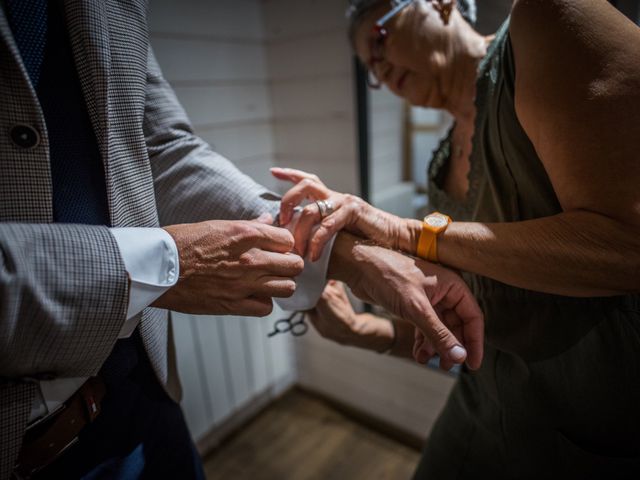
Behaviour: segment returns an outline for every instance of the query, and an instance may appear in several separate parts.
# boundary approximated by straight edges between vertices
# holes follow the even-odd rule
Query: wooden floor
[[[419,458],[419,452],[355,423],[321,400],[294,389],[277,401],[205,459],[205,470],[208,479],[241,480],[361,480],[399,480],[410,479]]]

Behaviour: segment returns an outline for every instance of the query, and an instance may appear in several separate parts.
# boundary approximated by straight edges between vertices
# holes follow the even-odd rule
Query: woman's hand
[[[358,314],[354,310],[342,284],[331,279],[325,288],[320,300],[314,309],[308,313],[309,319],[321,336],[340,344],[362,348],[379,352],[384,352],[393,346],[395,342],[395,334],[393,326],[388,320],[368,314]]]
[[[362,243],[347,234],[340,234],[335,242],[329,267],[329,275],[348,284],[355,295],[364,301],[382,306],[391,313],[413,324],[429,340],[429,344],[421,344],[415,353],[418,359],[420,350],[430,356],[437,351],[441,359],[441,368],[448,370],[454,364],[466,362],[470,369],[479,369],[483,355],[484,325],[483,315],[471,292],[461,277],[449,269],[377,246]]]
[[[280,225],[286,226],[293,217],[294,208],[305,200],[315,201],[322,200],[330,202],[334,211],[322,219],[318,206],[312,203],[303,208],[299,221],[293,230],[296,246],[296,252],[303,256],[308,252],[312,262],[319,258],[325,244],[338,232],[343,229],[360,236],[374,241],[380,245],[414,254],[421,225],[418,221],[404,219],[375,208],[363,200],[353,195],[335,192],[326,187],[316,175],[298,170],[286,168],[272,168],[271,172],[275,177],[295,184],[282,198],[280,214]],[[318,223],[319,227],[313,233],[313,229]]]

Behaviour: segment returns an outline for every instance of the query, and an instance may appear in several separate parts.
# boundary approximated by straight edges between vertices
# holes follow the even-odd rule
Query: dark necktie
[[[35,89],[38,86],[45,48],[47,35],[47,0],[6,0],[9,22],[11,27],[24,64]]]

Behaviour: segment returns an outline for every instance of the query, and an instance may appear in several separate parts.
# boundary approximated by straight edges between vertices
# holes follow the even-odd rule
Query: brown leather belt
[[[101,403],[106,392],[106,387],[100,377],[92,377],[85,382],[75,394],[71,397],[53,414],[27,428],[23,442],[22,448],[13,474],[18,478],[28,479],[42,469],[49,465],[56,459],[69,447],[74,444],[81,430],[87,425],[94,421],[101,411]]]

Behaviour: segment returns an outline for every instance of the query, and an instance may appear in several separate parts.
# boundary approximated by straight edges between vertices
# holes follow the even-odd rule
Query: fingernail
[[[461,363],[466,357],[466,350],[462,347],[458,345],[456,345],[449,350],[449,355],[450,359],[456,363]]]

